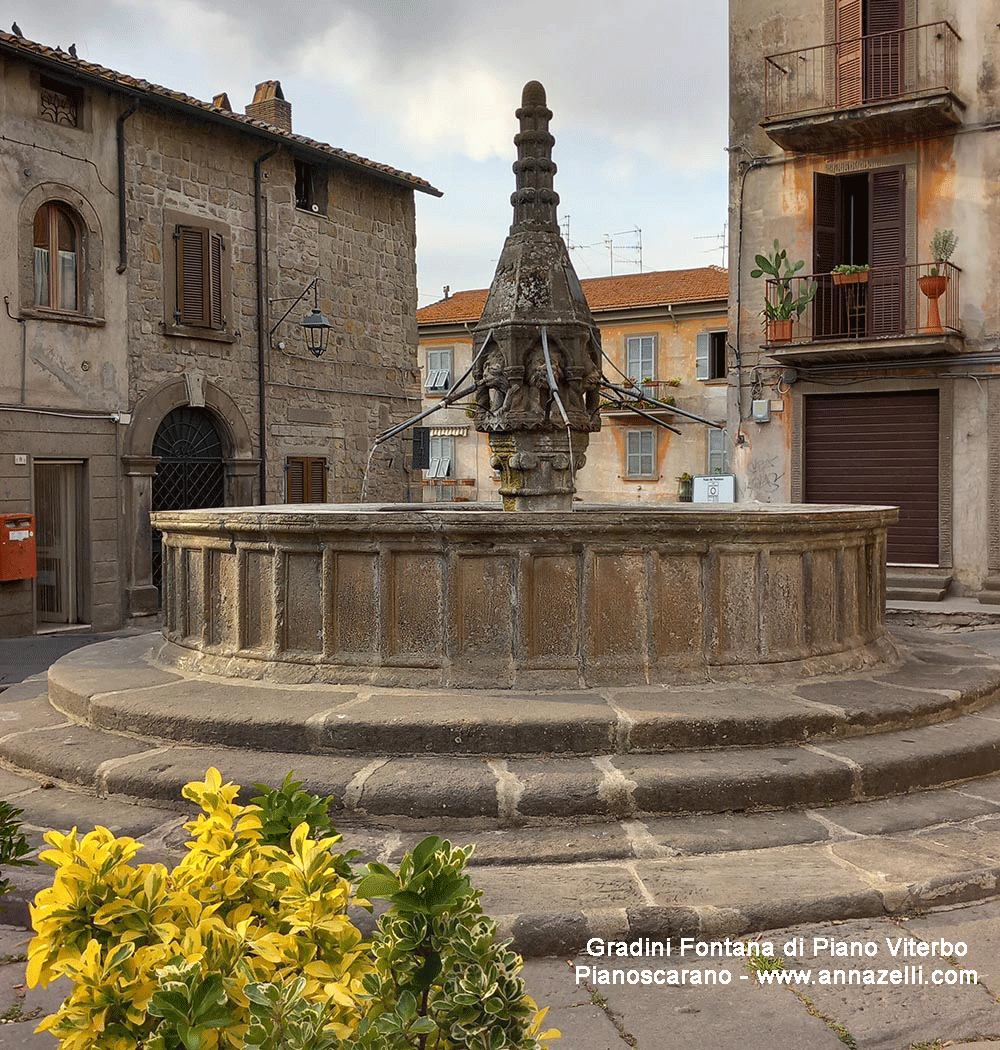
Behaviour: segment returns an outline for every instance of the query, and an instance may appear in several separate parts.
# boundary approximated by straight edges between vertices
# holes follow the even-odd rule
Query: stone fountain
[[[246,507],[158,513],[154,525],[163,532],[164,632],[91,645],[56,662],[20,727],[0,738],[0,763],[82,792],[106,797],[127,826],[121,800],[177,806],[182,784],[216,765],[251,798],[259,780],[278,785],[290,770],[315,794],[332,796],[338,825],[379,859],[390,859],[427,832],[476,840],[483,898],[521,949],[547,955],[576,951],[591,937],[733,936],[813,918],[873,915],[996,893],[995,832],[984,831],[986,860],[971,852],[975,826],[940,848],[950,856],[893,837],[884,854],[859,835],[874,827],[894,834],[919,809],[924,823],[995,813],[989,780],[968,795],[930,789],[1000,772],[1000,664],[961,645],[916,632],[885,634],[885,539],[895,508],[681,504],[671,507],[585,506],[572,498],[590,432],[599,428],[600,341],[556,225],[548,109],[541,86],[528,84],[521,106],[514,219],[474,341],[475,425],[490,436],[505,506],[456,504]],[[922,790],[896,814],[882,799]],[[161,845],[175,849],[186,836],[174,826]]]
[[[601,340],[558,228],[549,118],[544,88],[534,81],[523,88],[512,222],[474,339],[475,427],[489,435],[505,511],[493,505],[280,506],[158,513],[154,525],[164,533],[164,644],[160,660],[184,669],[287,682],[364,683],[421,688],[435,687],[544,689],[706,681],[718,677],[756,679],[857,669],[892,657],[883,626],[885,531],[897,513],[891,508],[678,505],[670,508],[574,506],[575,473],[584,467],[589,433],[600,428]]]

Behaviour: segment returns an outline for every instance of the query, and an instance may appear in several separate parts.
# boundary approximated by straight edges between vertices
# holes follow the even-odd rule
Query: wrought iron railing
[[[765,115],[771,119],[887,101],[912,95],[953,89],[956,82],[958,34],[947,21],[929,24],[771,55],[765,57]]]
[[[960,302],[960,269],[950,264],[919,263],[894,267],[880,267],[849,275],[817,274],[767,282],[766,297],[771,312],[775,312],[781,302],[796,301],[815,284],[815,295],[800,316],[790,318],[782,328],[772,321],[767,322],[766,341],[768,345],[792,343],[858,340],[897,336],[961,333]]]
[[[680,384],[675,380],[648,380],[643,382],[621,379],[615,385],[625,392],[621,396],[621,401],[627,404],[634,404],[640,407],[654,408],[658,406],[650,405],[648,399],[652,398],[658,401],[673,404],[677,388]],[[607,411],[613,411],[621,408],[617,397],[602,402],[601,407]]]

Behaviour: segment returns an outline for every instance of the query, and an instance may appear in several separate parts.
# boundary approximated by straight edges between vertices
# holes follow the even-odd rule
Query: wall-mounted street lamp
[[[269,344],[272,349],[284,350],[284,341],[279,341],[276,348],[273,339],[274,333],[294,309],[306,296],[311,289],[314,293],[314,304],[311,313],[298,324],[304,330],[306,343],[310,352],[318,359],[327,349],[330,335],[333,325],[321,312],[318,305],[318,278],[314,278],[294,300],[286,311],[272,327],[269,333]],[[288,299],[269,299],[270,304]]]

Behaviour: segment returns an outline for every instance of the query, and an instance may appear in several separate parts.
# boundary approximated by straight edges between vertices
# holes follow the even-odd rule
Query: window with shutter
[[[864,15],[865,22],[864,77],[864,101],[875,101],[899,96],[903,87],[903,55],[901,30],[905,24],[902,0],[866,0]]]
[[[707,471],[708,475],[723,474],[728,472],[728,460],[726,444],[725,440],[726,436],[724,431],[720,429],[709,429],[708,434],[708,446]]]
[[[289,457],[286,461],[286,503],[326,503],[326,459],[321,457]]]
[[[173,230],[176,254],[173,291],[174,301],[171,320],[173,325],[223,332],[227,327],[226,305],[228,282],[226,254],[227,240],[223,231],[212,226],[176,223]]]
[[[455,437],[450,435],[431,435],[430,440],[430,464],[425,476],[436,479],[453,477],[453,467],[455,456]]]
[[[888,335],[901,333],[904,321],[905,263],[905,168],[876,169],[864,174],[836,176],[816,172],[814,181],[813,260],[818,289],[813,304],[814,338],[871,334]],[[839,264],[867,265],[871,268],[867,282],[859,287],[837,287],[827,275]]]
[[[626,478],[645,478],[652,479],[655,475],[656,445],[656,432],[652,428],[629,430],[625,431],[626,445]]]
[[[860,105],[862,99],[862,33],[863,21],[862,0],[836,0],[836,47],[837,106]]]
[[[725,378],[727,373],[726,340],[727,332],[723,331],[698,333],[696,340],[696,378],[700,380],[712,380]]]
[[[452,382],[453,360],[453,347],[444,347],[427,350],[427,376],[425,386],[428,391],[447,391],[450,387]]]

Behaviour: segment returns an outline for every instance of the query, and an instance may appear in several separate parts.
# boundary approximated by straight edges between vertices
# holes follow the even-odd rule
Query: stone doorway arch
[[[165,419],[178,409],[190,409],[210,420],[217,434],[222,466],[222,493],[224,506],[249,506],[257,503],[256,484],[259,461],[255,456],[250,431],[236,403],[221,388],[197,373],[187,373],[184,377],[161,385],[138,402],[126,432],[122,457],[126,486],[125,496],[126,588],[126,609],[130,616],[155,613],[159,607],[158,580],[154,583],[153,540],[149,517],[153,504],[153,480],[161,459],[155,447],[157,435]]]

